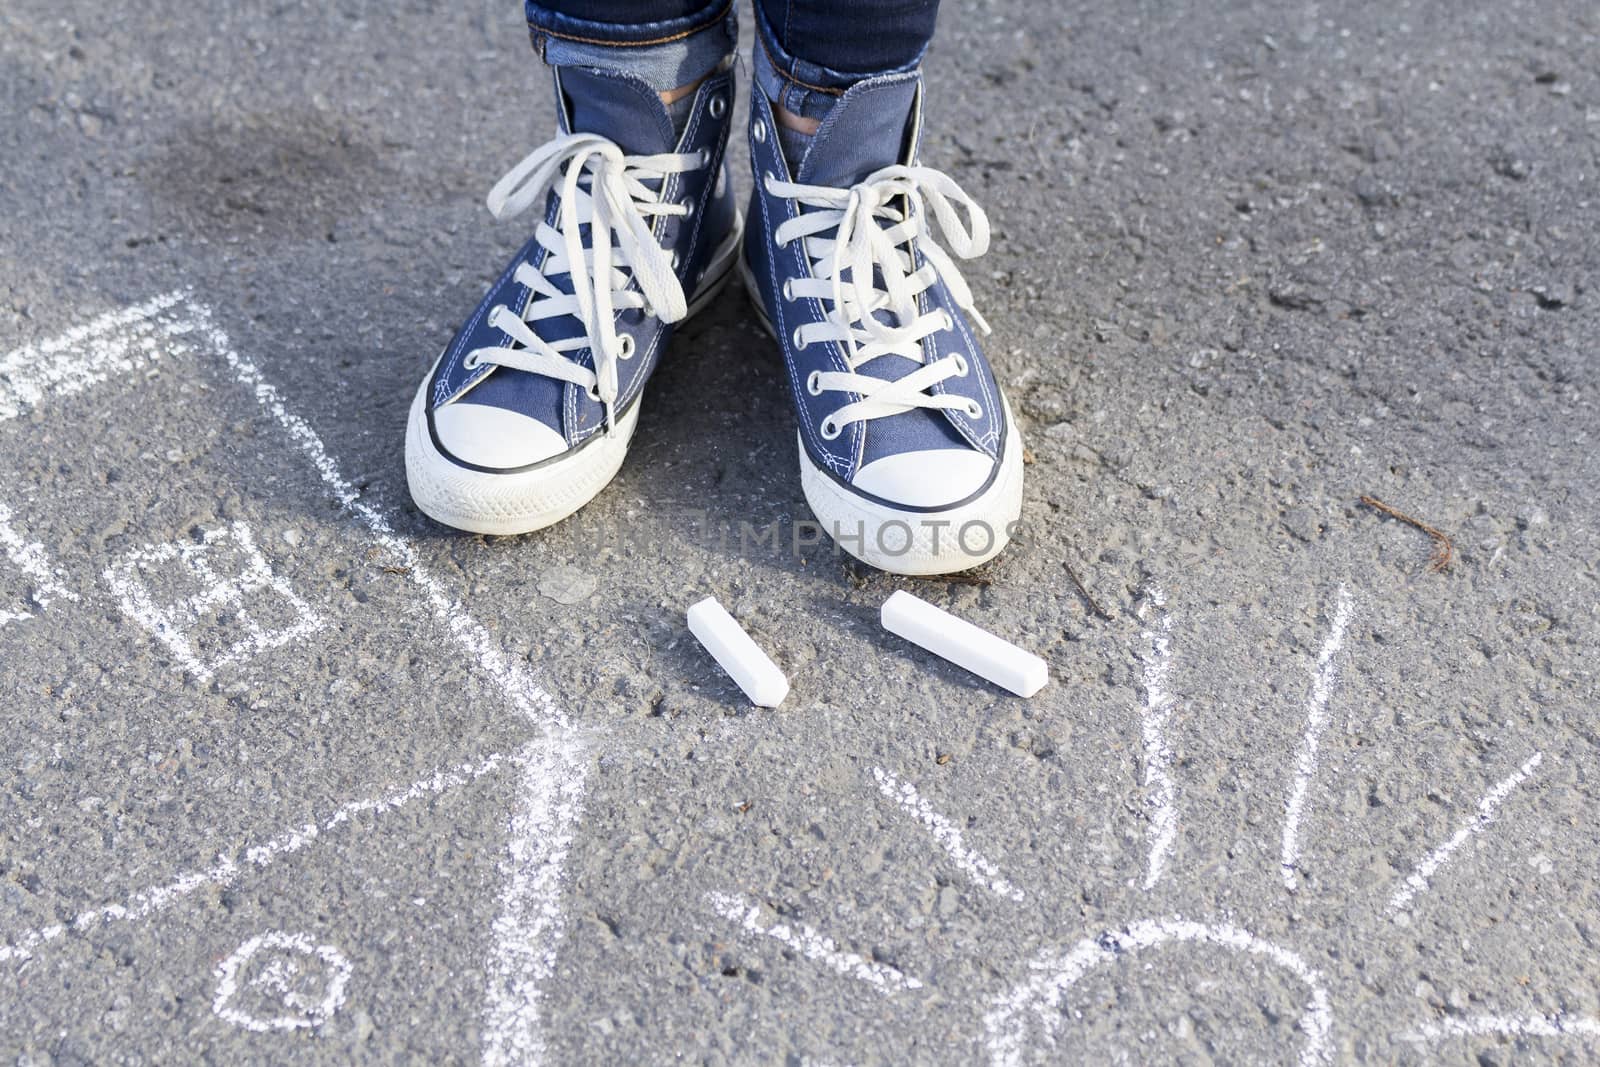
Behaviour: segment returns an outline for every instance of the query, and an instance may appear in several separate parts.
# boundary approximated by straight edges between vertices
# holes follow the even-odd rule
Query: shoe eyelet
[[[794,298],[792,286],[792,279],[785,279],[781,289],[781,295],[786,302],[792,302]]]
[[[813,396],[820,396],[822,391],[820,387],[820,371],[813,371],[808,376],[806,382],[806,387],[809,394]]]
[[[462,361],[462,368],[469,371],[477,369],[479,362],[476,353],[472,352],[467,354]]]
[[[593,401],[597,403],[601,401],[601,397],[597,384],[586,388],[586,395]]]
[[[699,163],[699,167],[703,168],[710,163],[712,156],[711,149],[703,148],[698,152]]]
[[[792,333],[792,344],[796,351],[802,351],[808,346],[808,342],[802,338],[801,333],[802,328],[797,326]]]
[[[945,331],[953,331],[955,328],[955,322],[952,316],[948,310],[940,309],[943,317]]]
[[[778,180],[772,171],[765,171],[763,174],[763,188],[769,195],[773,195],[771,185]]]
[[[765,122],[758,119],[753,123],[752,132],[755,141],[759,143],[765,143],[767,136],[767,128]]]
[[[819,425],[819,432],[823,439],[831,441],[837,438],[842,431],[841,427],[830,417],[824,419]]]
[[[969,401],[965,409],[965,413],[970,419],[979,420],[983,418],[983,411],[980,405],[975,401]]]
[[[682,218],[686,220],[693,217],[696,210],[696,206],[694,200],[686,199],[678,202],[684,209]]]
[[[681,258],[679,253],[675,251],[672,255],[671,260],[671,266],[674,271],[677,271],[681,266]]]
[[[959,353],[955,353],[951,356],[955,363],[957,370],[956,377],[966,377],[969,372],[969,364],[963,355]]]
[[[712,97],[708,106],[708,111],[712,117],[720,119],[726,113],[727,107],[727,102],[724,96],[719,94]]]
[[[620,338],[620,348],[618,358],[622,360],[628,360],[632,358],[635,353],[635,341],[633,335],[624,333]]]

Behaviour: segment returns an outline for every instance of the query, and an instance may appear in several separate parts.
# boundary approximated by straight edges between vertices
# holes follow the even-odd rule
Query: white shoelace
[[[521,316],[503,305],[492,308],[486,321],[519,345],[476,348],[466,356],[466,367],[493,364],[573,383],[604,405],[607,431],[614,427],[613,409],[618,397],[618,361],[633,357],[632,337],[616,331],[615,312],[637,307],[669,324],[686,316],[686,298],[675,272],[673,255],[662,248],[651,228],[653,217],[691,214],[692,203],[667,203],[644,182],[656,179],[664,190],[669,175],[699,169],[709,163],[709,153],[625,155],[613,141],[589,132],[564,135],[539,147],[497,182],[488,196],[488,208],[498,219],[510,218],[535,205],[543,206],[550,191],[560,182],[557,226],[541,221],[535,239],[548,252],[539,269],[526,261],[517,267],[514,279],[534,292]],[[585,336],[548,341],[538,337],[533,324],[570,314],[584,324]],[[574,362],[567,354],[587,348],[592,351],[594,370]],[[550,280],[550,275],[570,274],[574,293],[565,294]],[[579,227],[590,224],[589,247],[585,247]],[[638,290],[629,289],[630,278],[638,282]]]
[[[768,192],[813,208],[779,226],[774,238],[781,247],[802,238],[813,277],[792,279],[785,284],[784,299],[817,298],[825,303],[827,319],[798,327],[792,340],[797,349],[814,342],[843,341],[848,372],[814,372],[805,385],[814,396],[826,391],[849,391],[862,396],[822,421],[821,434],[831,440],[847,425],[921,408],[966,410],[970,417],[981,417],[981,409],[962,397],[926,392],[932,385],[969,373],[967,358],[958,352],[927,363],[922,340],[954,325],[947,310],[920,312],[917,299],[941,279],[959,307],[987,334],[990,328],[973,305],[972,294],[950,255],[932,239],[927,223],[930,211],[955,256],[968,260],[986,252],[990,234],[987,216],[952,178],[930,167],[895,165],[878,170],[853,187],[845,189],[785,182],[769,174],[764,181]],[[893,381],[861,373],[862,365],[891,352],[924,364],[919,370]],[[913,249],[926,261],[914,270]],[[956,207],[966,210],[968,224],[964,226]],[[893,322],[878,317],[878,311],[888,312]]]

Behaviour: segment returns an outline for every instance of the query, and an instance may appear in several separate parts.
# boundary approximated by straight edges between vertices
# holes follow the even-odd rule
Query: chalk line
[[[556,950],[564,931],[564,920],[559,906],[560,878],[580,814],[584,778],[565,770],[580,764],[581,755],[570,740],[559,738],[532,742],[517,755],[519,789],[517,805],[511,816],[510,850],[502,865],[502,889],[499,914],[492,927],[493,948],[488,967],[489,983],[481,1060],[490,1067],[537,1062],[547,1053],[537,1022],[546,984],[555,970]]]
[[[1144,701],[1141,711],[1141,730],[1144,770],[1145,803],[1150,812],[1147,870],[1144,886],[1146,890],[1153,888],[1161,877],[1175,845],[1177,830],[1176,788],[1170,773],[1172,756],[1165,732],[1176,704],[1166,687],[1171,665],[1171,619],[1164,609],[1166,602],[1164,590],[1157,582],[1148,587],[1148,603],[1141,606],[1141,615],[1153,603],[1157,613],[1156,625],[1140,634],[1149,651],[1142,656]]]
[[[1036,975],[996,999],[984,1018],[988,1047],[994,1067],[1015,1067],[1031,1048],[1029,1023],[1042,1030],[1047,1044],[1055,1044],[1057,1028],[1067,1016],[1061,1005],[1069,989],[1090,972],[1143,950],[1173,944],[1196,943],[1228,949],[1266,960],[1293,976],[1308,989],[1307,1001],[1297,1024],[1306,1037],[1298,1058],[1301,1067],[1314,1067],[1331,1062],[1330,1036],[1333,1012],[1321,975],[1296,953],[1230,925],[1207,925],[1178,918],[1136,921],[1125,928],[1082,939],[1066,951],[1046,950],[1030,964]]]
[[[79,594],[63,585],[58,569],[51,564],[43,546],[25,539],[12,525],[14,515],[4,503],[0,501],[0,548],[15,567],[34,584],[33,600],[41,608],[47,608],[55,598],[76,602],[80,600]],[[28,613],[0,612],[0,624],[32,618]]]
[[[421,592],[438,622],[501,690],[523,718],[545,735],[519,758],[524,769],[517,809],[509,817],[510,853],[503,867],[510,878],[502,894],[500,915],[495,919],[485,1011],[484,1062],[497,1065],[513,1055],[530,1064],[541,1060],[545,1046],[540,1013],[541,997],[531,995],[550,974],[564,928],[559,915],[561,879],[568,848],[580,817],[587,772],[584,748],[568,719],[551,696],[535,684],[528,670],[498,647],[487,630],[433,577],[409,539],[396,533],[386,517],[359,499],[359,491],[345,478],[310,424],[287,408],[279,392],[250,360],[238,353],[204,307],[190,303],[200,333],[225,360],[238,380],[308,457],[335,501],[353,514]]]
[[[1391,915],[1405,908],[1415,896],[1427,889],[1434,875],[1471,836],[1481,833],[1494,821],[1498,808],[1505,799],[1532,774],[1542,761],[1542,752],[1535,752],[1520,768],[1498,783],[1479,800],[1475,813],[1451,838],[1428,854],[1418,865],[1391,897],[1386,910]]]
[[[871,985],[885,993],[919,989],[923,983],[890,965],[839,949],[833,940],[805,924],[780,922],[769,924],[763,920],[760,906],[736,895],[713,892],[705,894],[705,900],[721,917],[739,924],[744,933],[775,940],[806,958],[824,965],[841,975]]]
[[[75,394],[116,374],[125,373],[161,359],[162,353],[158,342],[161,336],[184,332],[183,324],[167,323],[156,325],[156,318],[186,299],[184,291],[173,291],[128,308],[103,314],[52,339],[24,346],[0,357],[0,421],[9,420],[33,408],[47,396]]]
[[[164,884],[136,892],[121,902],[85,910],[66,922],[29,930],[0,946],[0,961],[27,960],[40,945],[56,940],[70,931],[81,933],[112,923],[137,922],[154,916],[206,886],[226,887],[238,879],[245,869],[237,859],[221,855],[211,867],[185,872]],[[453,770],[441,770],[404,788],[377,797],[346,803],[323,818],[279,834],[244,851],[243,864],[259,869],[268,867],[282,857],[298,852],[312,841],[363,813],[386,814],[426,797],[438,796],[496,770],[504,757],[493,754],[474,764],[463,764]]]
[[[881,793],[919,821],[962,871],[976,883],[999,895],[1020,903],[1025,899],[1025,894],[1013,884],[986,858],[966,847],[960,830],[946,818],[935,811],[911,784],[902,781],[892,773],[875,766],[872,771]]]
[[[533,725],[548,729],[571,730],[571,724],[550,695],[535,684],[529,671],[496,647],[487,630],[450,596],[422,562],[410,539],[396,533],[386,517],[359,499],[361,493],[342,474],[319,437],[305,420],[287,409],[278,390],[266,380],[255,364],[236,352],[225,333],[212,324],[209,310],[191,303],[199,331],[229,365],[239,382],[249,389],[260,405],[308,457],[334,500],[360,520],[376,544],[394,557],[396,569],[403,569],[411,582],[418,586],[438,620]]]
[[[198,541],[186,539],[147,546],[122,556],[102,573],[106,583],[119,600],[124,611],[165,645],[180,666],[201,681],[210,681],[216,670],[316,633],[326,627],[326,620],[290,588],[285,578],[274,573],[256,545],[247,523],[239,521],[207,530]],[[189,639],[190,630],[218,607],[228,608],[232,624],[243,629],[244,637],[204,660]],[[143,573],[173,562],[180,563],[201,586],[201,592],[168,605],[157,604]],[[251,594],[269,592],[288,605],[294,620],[290,625],[270,630],[258,624],[245,599]],[[245,566],[238,574],[219,576],[206,561],[207,550],[231,540]]]
[[[250,938],[216,967],[218,984],[212,1007],[215,1014],[226,1021],[256,1033],[315,1027],[326,1021],[342,1004],[345,998],[345,988],[353,970],[350,961],[333,945],[317,945],[307,934],[270,931]],[[240,971],[262,950],[278,950],[282,955],[273,959],[247,985],[276,995],[290,1013],[263,1018],[244,1010],[233,1003],[240,993]],[[288,957],[291,952],[307,959],[317,959],[325,969],[326,979],[321,998],[313,1000],[298,990],[296,982],[301,976],[301,965]]]
[[[1492,1036],[1600,1038],[1600,1019],[1559,1014],[1522,1016],[1480,1015],[1447,1018],[1418,1027],[1408,1039],[1436,1042],[1455,1037]]]
[[[1285,888],[1293,893],[1298,887],[1297,867],[1300,854],[1299,835],[1308,788],[1316,773],[1320,740],[1329,720],[1328,705],[1337,677],[1337,656],[1343,645],[1354,610],[1347,588],[1340,586],[1330,628],[1318,657],[1311,691],[1307,698],[1305,730],[1295,760],[1295,771],[1286,807],[1280,858],[1280,874]]]

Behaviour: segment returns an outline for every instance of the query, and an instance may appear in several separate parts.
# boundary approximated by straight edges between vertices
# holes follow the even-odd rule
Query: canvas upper
[[[813,464],[859,495],[904,510],[943,510],[983,492],[996,476],[1009,430],[1000,391],[970,321],[943,270],[915,300],[917,315],[936,315],[941,326],[920,339],[921,359],[888,351],[862,363],[851,366],[845,341],[797,343],[797,330],[826,321],[831,304],[827,299],[792,296],[794,279],[814,277],[814,262],[803,238],[780,245],[776,236],[785,223],[817,208],[800,198],[775,194],[771,186],[784,184],[872,192],[865,184],[879,179],[881,188],[916,188],[918,197],[948,196],[957,203],[959,190],[947,177],[916,167],[922,90],[920,74],[912,72],[864,80],[847,90],[832,107],[797,165],[784,157],[771,106],[762,93],[753,93],[749,143],[755,180],[744,250],[747,275],[782,347],[802,445]],[[954,398],[947,407],[919,407],[829,427],[829,417],[863,398],[861,390],[818,391],[814,375],[854,373],[889,382],[900,381],[949,356],[958,355],[964,371],[927,386],[928,396]],[[926,268],[931,256],[923,241],[910,241],[912,268]],[[986,242],[987,226],[975,204],[971,206]],[[879,309],[878,320],[897,325],[900,318]],[[927,202],[908,208],[929,215]],[[911,196],[893,201],[905,212]]]
[[[607,406],[590,391],[574,382],[474,358],[474,354],[515,345],[495,315],[523,315],[536,293],[514,277],[523,263],[541,268],[551,253],[536,237],[521,248],[444,351],[426,385],[426,416],[432,445],[444,457],[469,470],[514,471],[554,459],[582,447],[607,425]],[[671,256],[672,269],[687,301],[692,301],[715,251],[737,226],[737,212],[723,171],[734,89],[732,69],[711,75],[698,87],[682,137],[675,137],[672,122],[658,95],[644,81],[623,72],[583,67],[560,67],[555,69],[560,133],[593,133],[612,142],[629,158],[671,153],[700,156],[702,165],[643,183],[663,201],[689,204],[688,214],[649,218],[649,233]],[[618,337],[627,336],[628,356],[615,360],[616,396],[609,413],[613,422],[632,408],[670,340],[673,324],[640,308],[625,308],[612,315]],[[587,337],[583,322],[573,313],[528,324],[538,338],[550,342]],[[545,197],[544,224],[560,226],[561,195],[558,185]],[[562,354],[578,366],[596,370],[594,351],[587,345]],[[573,275],[561,272],[549,279],[561,293],[573,293]],[[586,221],[579,228],[582,245],[593,252],[592,228]],[[636,276],[626,288],[640,290]]]

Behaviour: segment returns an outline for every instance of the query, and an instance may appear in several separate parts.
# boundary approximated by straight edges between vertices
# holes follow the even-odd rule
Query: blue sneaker
[[[502,535],[538,530],[572,514],[596,495],[619,470],[639,417],[641,392],[670,341],[673,326],[708,303],[732,272],[742,226],[724,167],[734,89],[732,68],[712,74],[699,87],[680,137],[661,98],[643,81],[622,72],[570,66],[555,69],[561,133],[518,165],[490,191],[488,208],[501,219],[538,207],[544,219],[433,367],[415,397],[408,422],[406,461],[409,491],[421,511],[444,524],[472,532]]]
[[[854,85],[835,102],[796,166],[786,159],[771,105],[762,92],[753,92],[750,147],[755,183],[741,268],[754,303],[782,348],[797,418],[802,490],[816,518],[842,548],[875,567],[902,574],[946,574],[982,564],[1005,548],[1020,514],[1023,471],[1021,437],[968,320],[988,331],[950,254],[969,259],[986,251],[990,231],[984,213],[949,176],[916,163],[922,89],[919,73],[874,77]],[[937,221],[950,253],[933,241],[931,220]]]

